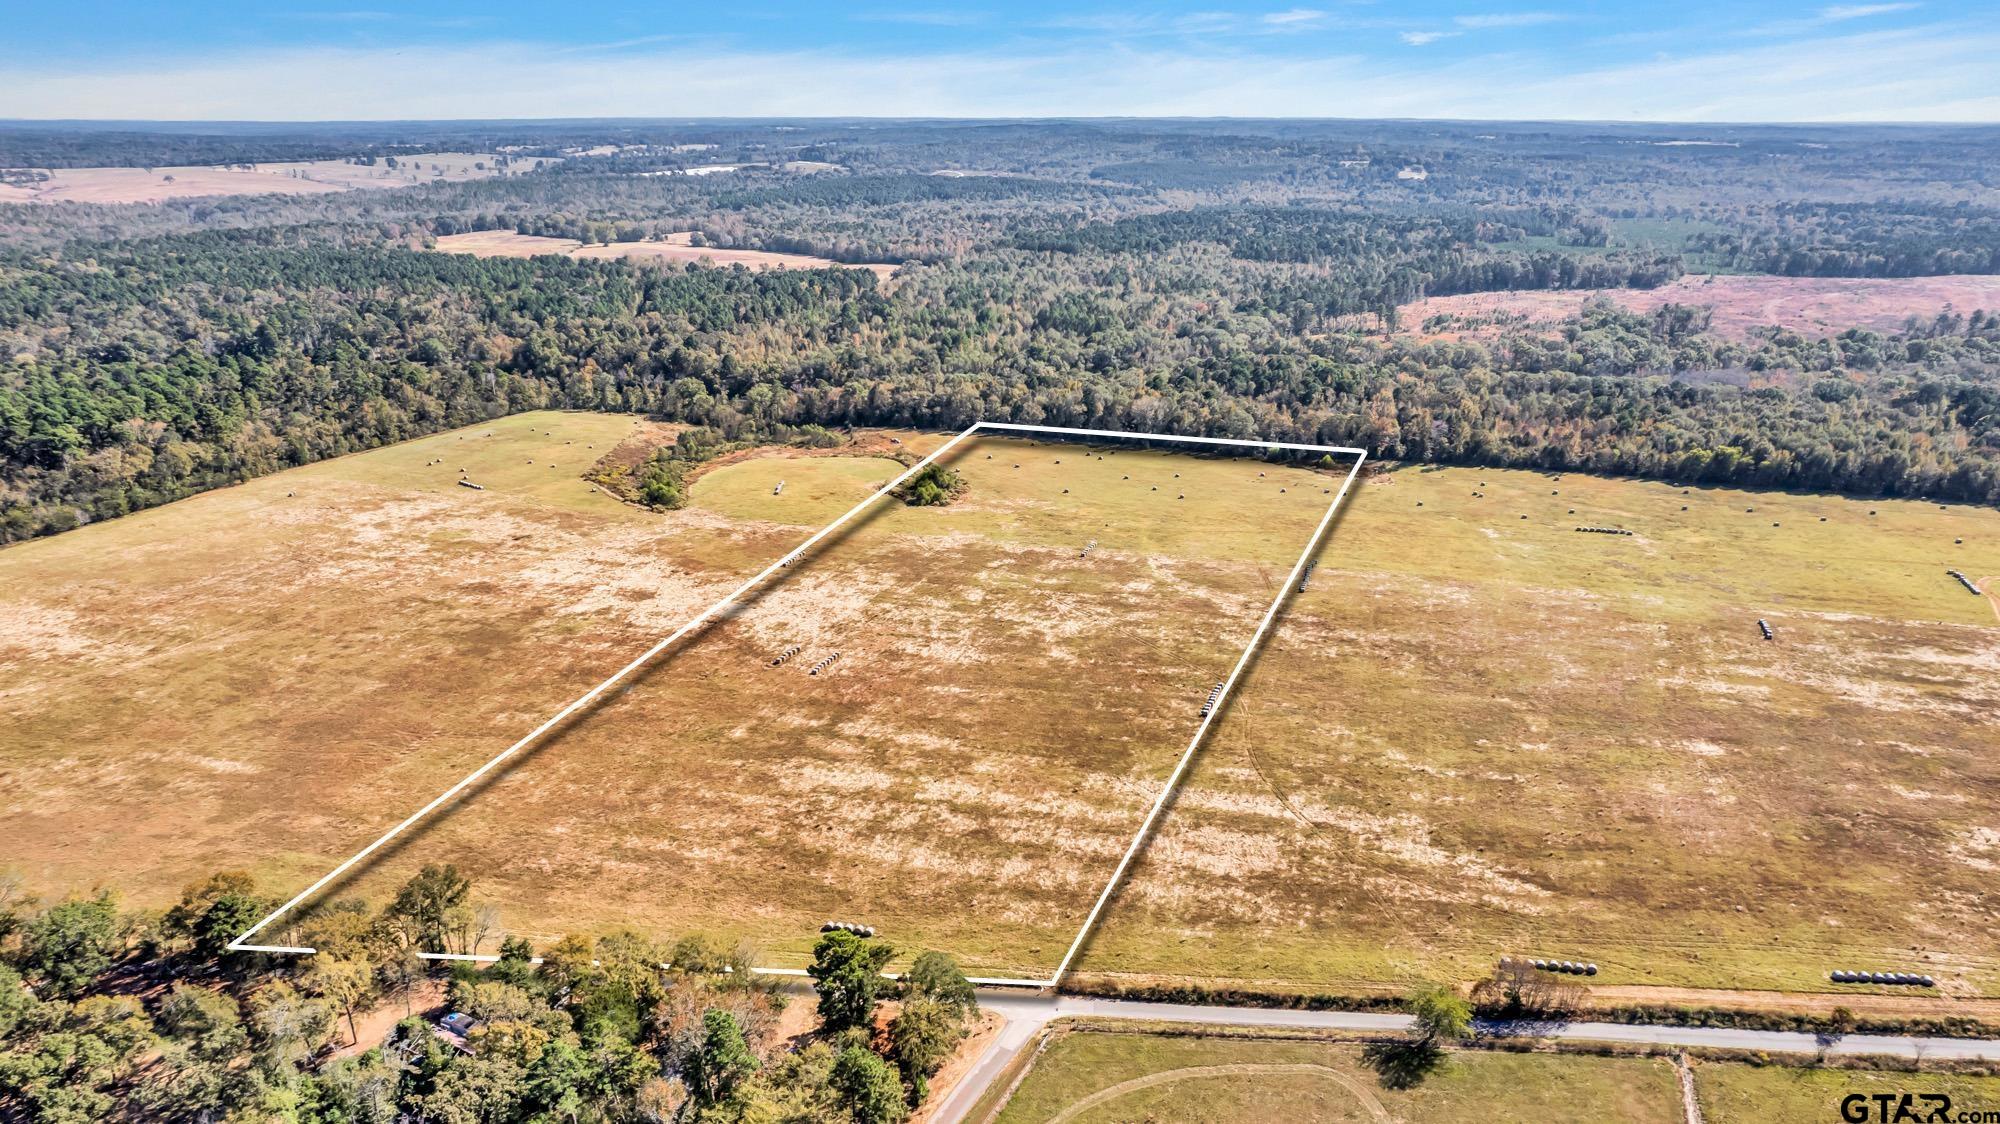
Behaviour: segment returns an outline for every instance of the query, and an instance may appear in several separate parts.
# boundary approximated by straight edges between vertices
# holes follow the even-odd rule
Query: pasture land
[[[584,259],[619,259],[709,264],[715,266],[743,265],[752,269],[804,269],[837,268],[867,269],[886,281],[899,266],[887,263],[861,264],[843,263],[813,256],[755,250],[692,246],[690,232],[673,233],[660,240],[586,245],[572,239],[520,234],[512,231],[494,230],[439,236],[434,247],[440,251],[472,254],[483,257],[530,257],[548,254]]]
[[[1949,995],[1999,994],[1995,874],[2000,854],[2000,601],[1967,593],[1944,569],[2000,586],[2000,511],[1516,472],[1402,468],[1358,484],[1306,590],[1288,607],[1079,967],[1120,981],[1359,991],[1483,975],[1502,953],[1593,960],[1628,1002],[1664,987],[1824,991],[1832,967],[1931,972]],[[1329,476],[1241,461],[980,438],[954,457],[969,490],[951,507],[885,507],[341,889],[376,900],[423,862],[457,861],[513,930],[536,934],[627,924],[664,933],[699,928],[762,942],[769,962],[798,963],[820,920],[873,923],[905,948],[944,947],[986,974],[1040,973],[1052,966],[1327,500]],[[110,885],[151,906],[214,869],[249,868],[273,895],[301,887],[897,472],[883,456],[764,456],[723,463],[695,481],[688,509],[661,515],[623,505],[578,477],[627,437],[658,428],[628,417],[534,413],[342,458],[0,552],[0,855],[45,894]],[[904,432],[901,448],[922,454],[943,438]],[[1577,525],[1622,525],[1635,535],[1577,534]]]
[[[0,203],[152,203],[191,197],[266,194],[322,194],[354,189],[405,187],[423,183],[479,179],[520,172],[533,166],[533,159],[517,163],[510,172],[500,168],[498,155],[483,153],[429,153],[399,158],[395,169],[380,162],[371,166],[336,160],[145,168],[117,167],[48,169],[49,179],[24,185],[0,184]]]
[[[422,862],[457,862],[515,930],[538,933],[626,924],[663,933],[701,929],[760,940],[778,961],[802,957],[818,922],[838,916],[876,924],[908,947],[947,947],[984,971],[1046,972],[1056,961],[1194,727],[1201,698],[1224,675],[1325,508],[1338,477],[1253,462],[978,438],[953,457],[968,489],[951,507],[888,506],[464,803],[344,888],[377,901]],[[99,878],[155,905],[208,869],[249,867],[273,893],[303,885],[899,471],[894,460],[834,456],[740,460],[700,477],[687,510],[660,516],[615,504],[577,476],[635,426],[633,419],[543,414],[509,419],[287,473],[0,553],[8,623],[5,771],[10,797],[0,848],[43,890],[82,889]],[[941,439],[905,433],[905,446],[921,452]],[[805,649],[781,669],[770,660],[793,643]],[[818,677],[806,669],[835,650],[841,658]],[[462,467],[485,491],[455,486]]]
[[[1712,308],[1712,328],[1720,335],[1741,341],[1762,327],[1783,326],[1809,338],[1834,335],[1853,326],[1883,332],[1898,330],[1910,316],[1927,321],[1949,308],[1963,315],[1975,311],[2000,309],[2000,276],[1968,275],[1897,278],[1800,278],[1762,275],[1688,275],[1654,289],[1491,292],[1425,298],[1400,306],[1397,314],[1403,331],[1418,332],[1431,317],[1450,316],[1457,321],[1425,334],[1454,338],[1492,338],[1506,327],[1553,328],[1579,312],[1588,300],[1603,298],[1643,314],[1669,303]]]
[[[2000,1109],[2000,1077],[1735,1064],[1698,1062],[1694,1070],[1697,1096],[1704,1120],[1713,1124],[1764,1124],[1768,1122],[1810,1122],[1843,1119],[1839,1109],[1844,1098],[1854,1095],[1942,1094],[1951,1098],[1956,1112]],[[1934,1105],[1920,1100],[1911,1106],[1915,1118],[1928,1117]],[[1869,1119],[1886,1119],[1880,1112]],[[1893,1108],[1886,1118],[1895,1119]]]
[[[1953,567],[2000,593],[2000,512],[1975,507],[1770,493],[1531,472],[1403,467],[1357,488],[1306,593],[1293,600],[1079,967],[1134,982],[1200,981],[1355,991],[1386,981],[1480,978],[1505,954],[1598,962],[1597,984],[1846,992],[1825,979],[1835,967],[1932,973],[1948,995],[2000,993],[2000,599],[1972,595],[1945,573]],[[1633,535],[1577,533],[1577,526],[1626,527]]]
[[[1411,1089],[1386,1088],[1357,1043],[1219,1038],[1090,1031],[1065,1034],[1049,1044],[997,1117],[997,1124],[1108,1124],[1125,1121],[1198,1120],[1214,1124],[1244,1124],[1274,1120],[1371,1124],[1394,1120],[1473,1120],[1527,1124],[1615,1121],[1631,1124],[1672,1124],[1682,1119],[1680,1095],[1673,1063],[1662,1058],[1610,1058],[1547,1053],[1453,1052],[1442,1067]]]

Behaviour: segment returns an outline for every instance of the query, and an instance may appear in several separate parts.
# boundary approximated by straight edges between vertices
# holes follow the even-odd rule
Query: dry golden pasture
[[[886,263],[856,265],[813,256],[742,249],[693,246],[688,232],[671,234],[662,240],[588,245],[570,239],[520,234],[512,231],[492,230],[441,236],[436,239],[436,250],[486,257],[529,257],[548,254],[585,259],[625,259],[646,262],[702,263],[712,266],[742,265],[757,270],[779,268],[806,269],[829,268],[867,269],[886,281],[899,266]]]
[[[1824,976],[1835,967],[1932,973],[1948,993],[2000,994],[2000,601],[1972,595],[1945,574],[1955,567],[2000,593],[2000,512],[1970,507],[1747,492],[1529,472],[1404,467],[1360,487],[1307,592],[1293,604],[1080,967],[1087,973],[1347,990],[1423,978],[1476,979],[1503,953],[1598,962],[1598,984],[1837,991]],[[1576,533],[1576,525],[1625,526],[1632,537]]]
[[[800,956],[819,922],[835,915],[875,923],[902,943],[950,948],[983,970],[1046,972],[1056,960],[1195,725],[1200,698],[1225,672],[1328,501],[1335,478],[1246,462],[979,439],[955,458],[970,486],[948,509],[891,508],[798,566],[768,595],[663,660],[650,674],[342,889],[377,901],[422,862],[456,861],[514,929],[539,934],[624,923],[666,934],[697,928],[761,940],[780,962]],[[45,893],[113,884],[139,904],[159,904],[206,870],[248,866],[274,895],[302,886],[899,470],[890,459],[842,457],[749,459],[702,476],[688,510],[660,516],[615,505],[576,476],[634,426],[630,419],[548,414],[514,418],[277,476],[0,554],[10,647],[0,763],[10,796],[0,847]],[[768,661],[794,642],[806,648],[783,669]],[[819,677],[806,669],[832,650],[842,657]],[[488,490],[456,487],[460,467]],[[903,435],[920,452],[940,438]]]

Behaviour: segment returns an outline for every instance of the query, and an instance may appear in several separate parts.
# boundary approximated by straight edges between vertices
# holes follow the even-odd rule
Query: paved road
[[[1057,1017],[1085,1017],[1253,1027],[1391,1032],[1408,1029],[1412,1019],[1400,1014],[1289,1010],[1136,1002],[1081,997],[984,994],[980,1003],[1006,1017],[1007,1025],[932,1118],[933,1124],[958,1124],[1003,1069],[1032,1041],[1040,1028]],[[1829,1039],[1806,1033],[1586,1022],[1552,1023],[1496,1023],[1482,1020],[1475,1025],[1480,1034],[1645,1044],[1762,1050],[1774,1052],[1886,1055],[1940,1059],[2000,1060],[2000,1040],[1858,1035]]]

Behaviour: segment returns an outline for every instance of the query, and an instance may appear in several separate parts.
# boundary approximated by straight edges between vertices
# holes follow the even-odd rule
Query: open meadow
[[[1387,1088],[1357,1043],[1094,1031],[1058,1032],[995,1119],[995,1124],[1111,1124],[1130,1121],[1199,1120],[1209,1124],[1244,1124],[1274,1120],[1376,1124],[1387,1121],[1476,1120],[1504,1124],[1562,1124],[1609,1121],[1625,1124],[1675,1124],[1684,1119],[1674,1065],[1667,1059],[1460,1051],[1413,1088]]]
[[[820,921],[839,916],[875,924],[904,945],[946,947],[989,973],[1052,969],[1196,724],[1202,696],[1223,677],[1324,510],[1339,477],[1245,461],[978,438],[952,454],[966,491],[947,508],[893,505],[803,561],[766,594],[663,658],[652,671],[341,888],[379,902],[421,863],[456,862],[510,928],[538,935],[627,924],[661,933],[698,929],[757,940],[779,961],[801,957]],[[892,459],[832,456],[747,459],[702,475],[685,510],[659,515],[617,505],[577,477],[635,422],[587,415],[527,415],[295,471],[0,554],[13,619],[4,768],[14,798],[0,847],[43,889],[82,889],[99,879],[156,905],[207,869],[249,867],[274,894],[306,883],[899,471]],[[456,487],[461,467],[484,491]],[[941,439],[904,435],[918,451]]]
[[[899,266],[891,263],[853,264],[808,255],[692,245],[690,232],[676,232],[657,240],[586,245],[573,239],[521,234],[505,230],[487,230],[440,236],[435,241],[435,250],[486,257],[530,257],[547,254],[592,260],[623,259],[644,262],[702,263],[713,266],[741,265],[756,270],[785,268],[796,269],[842,268],[867,269],[886,281]]]
[[[1597,962],[1595,984],[1834,991],[1825,974],[1835,968],[1931,973],[1948,995],[2000,993],[2000,596],[2000,513],[1987,508],[1734,490],[1520,471],[1408,467],[1370,478],[1332,533],[1310,587],[1288,610],[1079,967],[1133,981],[1362,989],[1372,982],[1480,978],[1503,954]],[[1627,528],[1629,535],[1579,533],[1577,527]],[[1947,569],[1984,584],[1974,596]]]
[[[1400,469],[1364,478],[1078,968],[1118,982],[1357,990],[1481,976],[1501,954],[1597,961],[1599,986],[1824,991],[1831,968],[1930,972],[1949,996],[2000,993],[1994,872],[2000,868],[2000,598],[1969,593],[1946,568],[1993,588],[2000,573],[2000,512],[1478,469]],[[950,455],[967,487],[948,507],[883,507],[336,890],[378,902],[422,863],[457,862],[511,930],[539,936],[627,924],[662,934],[698,929],[759,943],[768,962],[798,963],[821,920],[871,923],[904,948],[943,947],[983,974],[1043,974],[1055,963],[1324,506],[1336,477],[1257,462],[980,437]],[[206,872],[248,868],[275,897],[301,887],[897,473],[883,455],[750,456],[701,474],[685,510],[660,514],[626,506],[579,477],[624,439],[672,431],[617,415],[527,414],[299,469],[0,552],[1,854],[45,894],[117,886],[133,904],[160,905]],[[943,438],[902,432],[900,447],[921,454]]]

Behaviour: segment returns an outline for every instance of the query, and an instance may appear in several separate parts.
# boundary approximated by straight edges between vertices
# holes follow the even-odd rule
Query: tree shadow
[[[1419,1085],[1442,1066],[1446,1059],[1446,1052],[1434,1043],[1417,1040],[1393,1040],[1373,1043],[1362,1050],[1363,1062],[1375,1070],[1383,1087],[1392,1090],[1406,1090]]]

